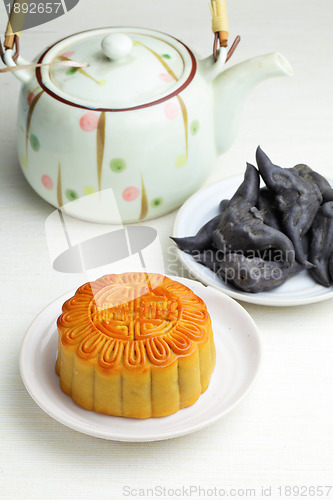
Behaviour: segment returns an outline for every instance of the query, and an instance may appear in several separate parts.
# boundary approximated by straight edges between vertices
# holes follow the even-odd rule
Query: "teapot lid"
[[[37,62],[44,63],[71,60],[88,64],[88,68],[69,68],[65,66],[51,66],[38,68],[36,72],[39,83],[44,90],[55,98],[72,105],[89,109],[121,111],[149,106],[163,101],[178,94],[191,82],[196,72],[196,60],[192,52],[183,43],[168,35],[155,31],[137,28],[106,28],[84,32],[69,37],[48,48]]]

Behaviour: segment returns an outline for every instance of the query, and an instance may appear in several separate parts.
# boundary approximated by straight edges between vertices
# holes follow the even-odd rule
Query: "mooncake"
[[[56,369],[62,390],[83,408],[110,415],[137,418],[163,417],[175,413],[180,409],[192,405],[208,387],[215,364],[215,350],[211,320],[204,301],[184,285],[160,274],[146,273],[109,274],[80,287],[72,298],[65,302],[57,322],[59,336]]]

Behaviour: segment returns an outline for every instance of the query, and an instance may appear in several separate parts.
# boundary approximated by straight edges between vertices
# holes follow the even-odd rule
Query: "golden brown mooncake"
[[[65,302],[57,322],[59,336],[56,372],[60,377],[60,384],[63,391],[84,408],[109,415],[139,418],[160,417],[169,415],[185,407],[192,405],[207,388],[215,365],[215,349],[211,321],[204,301],[182,284],[159,274],[140,273],[109,274],[93,282],[86,283],[77,290],[74,296]]]

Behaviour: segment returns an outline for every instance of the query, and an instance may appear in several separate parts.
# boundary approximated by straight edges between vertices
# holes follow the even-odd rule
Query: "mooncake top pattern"
[[[196,349],[196,343],[203,340],[209,335],[210,319],[205,303],[188,288],[180,283],[159,274],[143,273],[109,274],[93,282],[86,283],[77,290],[74,296],[64,303],[63,312],[58,319],[57,324],[62,344],[73,345],[78,356],[84,359],[96,359],[101,368],[110,369],[122,364],[128,368],[139,368],[151,363],[158,366],[165,366],[171,363],[177,355],[186,355]]]

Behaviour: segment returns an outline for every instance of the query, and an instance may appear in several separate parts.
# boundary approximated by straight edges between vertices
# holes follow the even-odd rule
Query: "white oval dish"
[[[199,430],[215,422],[238,404],[252,386],[257,375],[261,358],[261,344],[257,328],[251,317],[238,303],[211,287],[205,287],[200,283],[183,278],[173,277],[190,288],[205,301],[212,319],[217,355],[216,365],[209,388],[195,404],[167,417],[142,420],[108,416],[85,410],[72,401],[60,388],[59,379],[55,372],[55,365],[58,335],[56,328],[56,321],[64,301],[73,295],[73,290],[60,297],[46,307],[35,319],[29,328],[23,341],[20,358],[20,372],[27,390],[36,403],[50,416],[61,423],[77,431],[93,436],[110,440],[137,442],[155,441],[177,437]]]
[[[250,303],[268,306],[295,306],[318,302],[333,298],[333,286],[327,288],[315,282],[307,272],[303,271],[289,280],[281,286],[269,292],[251,293],[241,291],[222,281],[214,272],[195,261],[191,255],[177,249],[177,253],[180,260],[190,273],[191,277],[199,280],[207,285],[211,286],[238,300]],[[223,199],[230,199],[243,180],[243,176],[236,176],[221,181],[197,192],[189,198],[178,212],[173,229],[173,237],[183,237],[195,235],[201,227],[218,213],[219,202]]]

